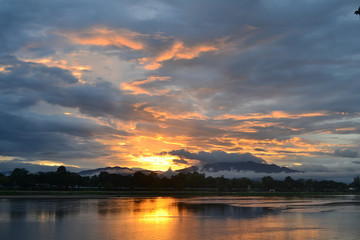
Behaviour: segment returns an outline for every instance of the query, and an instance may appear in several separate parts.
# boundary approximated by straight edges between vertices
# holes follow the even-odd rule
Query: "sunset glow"
[[[72,4],[67,1],[46,4],[32,0],[30,5],[8,4],[10,17],[3,16],[2,22],[9,22],[9,26],[3,26],[0,51],[0,165],[19,166],[26,164],[53,166],[61,165],[84,169],[116,166],[166,171],[170,168],[174,170],[214,162],[258,159],[263,163],[274,164],[317,174],[317,170],[351,176],[360,170],[360,148],[359,69],[358,19],[353,16],[353,3],[334,1],[328,7],[312,1],[297,2],[295,16],[289,17],[288,13],[293,11],[289,4],[281,3],[271,4],[264,1],[241,1],[228,4],[217,2],[187,4],[162,1],[132,3],[123,1],[106,3]],[[27,9],[31,5],[35,11]]]

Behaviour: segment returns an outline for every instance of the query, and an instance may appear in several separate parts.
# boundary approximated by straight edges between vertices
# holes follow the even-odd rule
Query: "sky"
[[[53,0],[0,0],[0,168],[30,165],[35,166],[65,166],[76,169],[85,169],[109,166],[135,167],[156,170],[179,169],[198,164],[223,161],[252,161],[290,167],[298,170],[331,175],[341,174],[353,177],[360,174],[360,18],[354,14],[360,2],[352,0],[306,0],[300,1],[270,0],[190,0],[179,1],[171,0],[144,1],[108,0]]]

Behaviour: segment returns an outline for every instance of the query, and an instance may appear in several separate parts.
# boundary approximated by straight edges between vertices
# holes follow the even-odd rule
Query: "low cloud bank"
[[[310,172],[288,173],[283,172],[281,173],[256,173],[252,171],[221,171],[217,172],[203,172],[206,176],[219,177],[223,176],[226,178],[240,178],[244,177],[249,178],[255,180],[259,180],[266,176],[270,176],[277,180],[284,180],[288,176],[296,180],[301,179],[326,180],[330,180],[347,183],[351,183],[354,179],[357,174],[349,174],[349,172],[342,171],[336,172]]]
[[[185,150],[183,149],[179,149],[181,150],[173,150],[169,152],[164,152],[160,154],[169,154],[171,155],[180,157],[182,159],[187,159],[196,160],[200,161],[201,166],[203,164],[221,162],[246,162],[251,161],[257,163],[261,163],[266,164],[266,161],[263,159],[255,156],[250,153],[238,154],[240,153],[228,153],[223,151],[217,150],[219,151],[213,151],[209,152],[201,151],[197,153],[193,153]]]

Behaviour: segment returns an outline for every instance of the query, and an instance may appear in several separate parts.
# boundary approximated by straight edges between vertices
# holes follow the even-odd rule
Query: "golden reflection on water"
[[[145,198],[143,199],[137,199],[131,202],[128,211],[130,221],[128,227],[130,230],[126,235],[126,239],[146,239],[150,236],[154,239],[179,239],[190,236],[197,239],[202,238],[202,236],[212,236],[212,239],[223,239],[224,235],[228,239],[292,239],[296,240],[309,239],[320,239],[323,229],[320,228],[315,219],[304,219],[302,215],[298,213],[284,214],[262,214],[262,210],[259,210],[259,216],[249,217],[247,211],[244,211],[242,217],[241,212],[236,212],[237,207],[225,206],[230,207],[230,210],[235,212],[234,216],[227,217],[229,210],[225,207],[221,205],[205,205],[208,207],[197,209],[197,204],[183,205],[174,198],[155,198],[149,199]],[[119,222],[120,227],[125,223]],[[192,205],[195,209],[190,209]]]
[[[177,206],[173,204],[175,199],[169,198],[156,198],[154,199],[138,199],[132,202],[130,207],[128,227],[130,230],[126,235],[124,239],[176,239],[179,216],[179,212]]]
[[[325,233],[322,233],[323,229],[319,228],[318,224],[314,223],[305,223],[301,216],[293,217],[289,222],[289,218],[285,216],[276,216],[270,215],[261,218],[253,219],[248,219],[241,222],[242,227],[247,230],[240,233],[243,239],[284,239],[300,240],[309,239],[324,239],[320,237]],[[309,222],[309,219],[305,220]]]
[[[178,216],[178,208],[172,204],[174,200],[169,198],[160,198],[156,199],[148,199],[136,202],[134,202],[133,211],[133,216],[141,222],[157,223],[166,224],[174,219],[171,219]]]
[[[106,240],[121,239],[141,240],[154,239],[158,240],[209,239],[225,239],[229,240],[242,239],[256,240],[261,239],[292,239],[296,240],[309,239],[358,239],[360,232],[358,228],[358,222],[360,210],[360,202],[358,198],[349,204],[347,199],[340,199],[341,202],[326,198],[331,204],[322,205],[323,199],[247,198],[227,198],[220,197],[186,198],[158,197],[154,198],[128,198],[99,199],[93,200],[57,200],[29,201],[25,200],[17,201],[0,201],[0,233],[1,239],[26,239],[30,240],[47,239],[62,240],[83,239],[102,239]],[[46,238],[46,236],[55,236],[52,238]]]

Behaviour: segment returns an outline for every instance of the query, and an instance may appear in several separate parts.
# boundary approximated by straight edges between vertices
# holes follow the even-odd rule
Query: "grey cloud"
[[[302,164],[304,165],[294,167],[294,169],[305,172],[309,173],[316,172],[328,172],[328,173],[332,172],[336,172],[336,169],[327,167],[327,166],[319,164]]]
[[[173,163],[178,164],[188,164],[188,161],[187,161],[183,159],[173,159],[173,161],[172,159]]]
[[[350,158],[358,158],[359,156],[359,152],[357,150],[349,149],[335,149],[333,153],[336,156]]]
[[[24,168],[30,172],[34,173],[39,172],[43,172],[56,171],[58,167],[59,166],[47,166],[36,164],[30,162],[26,162],[29,160],[15,159],[14,160],[8,161],[1,161],[0,164],[0,173],[9,174],[16,168]],[[78,172],[82,170],[81,168],[70,167],[66,166],[66,170],[73,172]]]
[[[96,158],[109,155],[112,151],[102,144],[93,140],[93,137],[106,135],[110,132],[115,135],[123,132],[110,129],[106,127],[99,127],[92,123],[84,121],[80,122],[75,119],[74,121],[68,120],[61,121],[58,116],[54,116],[51,120],[49,116],[43,116],[39,115],[33,116],[30,114],[23,116],[16,115],[0,112],[0,155],[26,158],[33,159],[40,159],[51,160],[66,159],[70,161],[74,159],[87,158]]]
[[[2,107],[11,109],[31,106],[40,101],[44,101],[51,104],[74,108],[78,108],[80,112],[93,116],[112,117],[126,120],[135,119],[152,119],[152,115],[144,111],[142,107],[134,107],[133,104],[137,102],[132,96],[126,96],[109,82],[99,82],[92,84],[77,84],[78,81],[69,71],[58,68],[49,68],[41,64],[22,62],[13,58],[3,57],[0,63],[7,63],[12,65],[7,72],[0,73],[0,90],[3,101],[0,105],[5,105]]]
[[[296,4],[296,14],[304,14],[308,17],[298,19],[287,14],[289,5],[285,4],[276,7],[262,3],[253,3],[253,7],[259,15],[252,20],[254,25],[260,27],[256,32],[249,35],[249,40],[236,47],[249,47],[255,41],[259,42],[249,50],[236,52],[229,56],[212,56],[208,59],[197,59],[186,65],[184,64],[179,72],[194,72],[194,65],[206,77],[208,71],[214,71],[221,75],[216,80],[205,77],[200,81],[214,90],[206,104],[207,110],[220,112],[215,108],[220,105],[228,111],[240,109],[244,111],[257,112],[278,110],[291,111],[316,111],[321,110],[357,112],[358,108],[354,103],[359,102],[359,97],[356,91],[359,87],[359,82],[355,80],[359,70],[353,60],[357,58],[354,54],[360,50],[355,42],[360,36],[350,28],[355,28],[355,21],[342,21],[336,16],[346,16],[353,7],[334,1],[326,5],[304,2]],[[326,16],[322,14],[324,9],[337,9]],[[262,42],[265,36],[273,36],[274,40]],[[169,68],[169,74],[175,66],[170,63],[163,68]],[[334,22],[337,32],[330,28],[330,22]],[[347,42],[345,50],[339,42]],[[264,18],[269,25],[264,29]],[[228,9],[225,7],[218,11],[220,15],[221,10]],[[160,69],[166,73],[168,69]],[[194,98],[198,92],[194,90]],[[341,74],[341,84],[338,83]],[[179,61],[175,68],[179,68]],[[231,28],[231,23],[226,24]],[[190,75],[192,82],[194,77]],[[200,103],[202,98],[198,96]],[[186,83],[191,84],[189,79]],[[341,38],[338,32],[342,33]],[[245,18],[241,15],[240,19]]]
[[[244,133],[240,134],[250,139],[271,139],[280,138],[285,139],[292,135],[298,134],[297,133],[297,131],[295,131],[289,128],[285,127],[276,127],[272,126],[270,127],[252,127],[252,128],[257,131],[254,133]]]
[[[256,148],[253,150],[261,152],[266,152],[266,150],[262,148]]]
[[[0,59],[0,65],[10,65],[6,68],[6,72],[0,73],[0,89],[11,89],[22,88],[26,89],[44,91],[48,90],[53,87],[65,87],[71,84],[74,84],[78,82],[78,79],[73,76],[70,71],[62,69],[55,67],[48,67],[42,64],[21,61],[11,56],[5,56]]]
[[[238,171],[229,171],[209,172],[205,172],[205,176],[219,177],[223,176],[227,178],[234,178],[245,177],[258,180],[266,176],[270,176],[278,180],[282,180],[289,176],[295,180],[300,179],[309,179],[318,180],[323,181],[321,180],[337,181],[342,182],[349,183],[353,182],[354,174],[355,173],[342,170],[339,170],[331,172],[308,172],[302,173],[304,172],[298,173],[280,173],[268,174],[264,175],[264,173],[256,173],[251,171],[243,172],[239,173]]]
[[[130,135],[125,131],[120,130],[108,126],[100,125],[91,120],[72,116],[64,116],[62,112],[53,115],[37,113],[29,109],[41,102],[77,109],[81,112],[94,117],[129,119],[139,118],[144,119],[151,118],[151,114],[146,114],[139,108],[133,108],[134,101],[123,96],[121,92],[109,83],[79,84],[78,80],[67,70],[53,67],[49,68],[42,64],[20,61],[13,57],[0,57],[0,64],[7,66],[4,72],[0,72],[0,120],[0,155],[25,158],[31,160],[54,160],[71,161],[83,159],[92,159],[107,156],[114,153],[109,147],[93,139],[100,138],[120,138]]]
[[[357,116],[351,114],[359,111],[360,96],[357,91],[360,87],[358,61],[359,43],[358,18],[352,14],[356,6],[351,1],[298,1],[294,3],[249,0],[241,1],[234,0],[225,2],[213,0],[181,1],[107,1],[101,2],[93,0],[63,1],[52,1],[45,4],[41,1],[29,0],[3,0],[0,12],[0,64],[13,65],[4,72],[0,72],[0,111],[8,121],[2,129],[2,148],[27,150],[26,145],[39,149],[41,142],[50,149],[57,149],[50,144],[57,141],[75,151],[80,151],[80,144],[75,138],[83,138],[84,149],[90,149],[92,144],[100,152],[101,146],[88,139],[95,135],[113,134],[123,136],[129,133],[88,123],[81,126],[83,120],[57,121],[53,119],[45,119],[45,115],[30,115],[27,109],[41,102],[71,108],[89,116],[111,120],[136,121],[138,131],[191,137],[193,142],[205,143],[207,147],[215,145],[230,147],[234,144],[220,139],[224,137],[236,139],[288,139],[292,137],[315,132],[330,132],[337,134],[359,133]],[[47,67],[41,64],[27,63],[4,55],[17,55],[21,49],[32,56],[49,56],[56,52],[71,53],[77,48],[54,33],[81,30],[101,24],[112,29],[123,28],[151,36],[140,39],[147,45],[146,51],[139,53],[124,49],[113,53],[126,60],[152,56],[169,47],[177,39],[189,46],[210,42],[223,37],[227,38],[223,47],[215,54],[205,54],[195,59],[163,62],[163,67],[155,71],[158,76],[171,76],[171,81],[146,84],[142,87],[151,90],[171,88],[170,95],[154,96],[131,96],[125,94],[115,86],[103,80],[90,84],[82,84],[67,70]],[[261,119],[261,123],[275,123],[271,127],[252,127],[253,133],[223,130],[229,126],[241,125],[247,120],[170,120],[163,116],[160,128],[152,115],[145,108],[154,106],[163,111],[179,114],[186,112],[201,112],[210,118],[225,113],[232,114],[265,113],[273,111],[284,111],[297,113],[317,111],[334,112],[350,112],[349,116],[333,115],[292,119]],[[333,155],[344,157],[355,157],[354,150],[334,150]],[[97,46],[87,49],[106,55],[114,46],[104,47]],[[31,137],[39,139],[39,144],[31,143]],[[39,122],[46,123],[46,127],[38,127]],[[44,133],[50,133],[50,141]],[[30,128],[37,129],[37,133],[32,132]]]
[[[161,122],[163,126],[160,127],[158,123],[154,122],[140,122],[136,124],[136,130],[145,133],[155,133],[172,136],[185,136],[190,137],[194,139],[200,138],[205,140],[209,140],[209,138],[216,137],[220,137],[226,134],[226,131],[212,126],[205,121],[190,119],[180,120],[170,119],[166,121]],[[216,143],[223,145],[231,145],[231,142],[222,141],[224,142],[217,141]]]
[[[55,28],[76,29],[102,24],[117,28],[128,28],[138,32],[152,34],[159,32],[166,32],[166,36],[178,37],[190,44],[229,36],[229,41],[234,44],[240,51],[232,51],[226,55],[212,55],[188,61],[177,61],[175,65],[170,62],[164,64],[163,69],[158,70],[160,74],[173,74],[174,65],[181,72],[191,73],[196,69],[203,80],[188,75],[183,77],[174,75],[174,85],[185,88],[190,83],[201,83],[215,89],[205,103],[197,90],[189,96],[193,100],[198,99],[200,104],[210,112],[219,112],[219,108],[235,112],[240,109],[255,112],[261,112],[265,110],[308,111],[326,110],[341,111],[356,111],[357,107],[352,103],[360,101],[356,90],[360,84],[355,80],[359,70],[352,60],[357,50],[355,42],[359,37],[354,29],[355,21],[346,20],[347,12],[353,12],[353,4],[331,1],[326,4],[310,2],[300,2],[290,6],[286,3],[276,4],[254,1],[232,1],[226,4],[216,1],[203,1],[199,0],[191,3],[198,6],[205,6],[200,13],[196,7],[189,9],[187,1],[183,3],[164,1],[153,2],[151,8],[147,2],[109,1],[103,4],[91,1],[84,5],[82,1],[78,2],[51,3],[46,6],[35,2],[16,5],[8,4],[9,12],[28,12],[25,16],[10,15],[6,18],[12,18],[18,29],[22,29],[19,24],[27,21],[37,23],[30,26],[37,28],[46,19],[47,24]],[[164,47],[166,42],[172,43],[173,37],[163,40],[149,39],[148,44],[150,48],[148,54],[153,55]],[[154,17],[144,21],[131,17],[131,9],[143,10],[145,15],[149,8],[158,10]],[[238,31],[240,22],[241,30],[251,25],[259,29],[246,32]],[[67,14],[78,12],[79,22],[77,17],[66,19]],[[216,73],[214,78],[204,77],[209,70]],[[342,83],[339,87],[338,80],[339,73],[342,78]],[[289,15],[288,7],[297,9]],[[335,27],[337,31],[332,30],[329,26]],[[92,9],[97,9],[96,15]],[[28,11],[33,8],[37,11]],[[83,110],[93,112],[91,109]]]
[[[258,163],[267,163],[263,159],[255,156],[249,153],[240,154],[236,153],[227,153],[223,151],[215,151],[209,152],[201,151],[197,153],[192,153],[183,149],[179,150],[174,150],[167,153],[175,156],[179,156],[181,158],[189,159],[198,160],[203,164],[207,163],[226,162],[243,162],[252,161]]]

